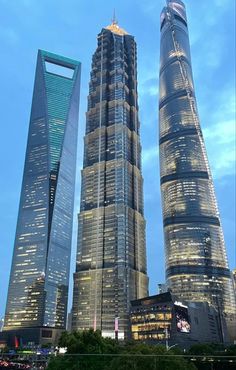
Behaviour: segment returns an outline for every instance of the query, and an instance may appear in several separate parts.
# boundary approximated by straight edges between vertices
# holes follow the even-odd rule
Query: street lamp
[[[168,347],[167,350],[168,351],[172,348],[178,345],[179,344],[175,344],[173,345]]]
[[[166,347],[166,351],[168,351],[172,348],[178,345],[179,344],[175,344],[171,346],[169,346],[168,339],[169,338],[168,333],[168,327],[165,328],[165,333]]]

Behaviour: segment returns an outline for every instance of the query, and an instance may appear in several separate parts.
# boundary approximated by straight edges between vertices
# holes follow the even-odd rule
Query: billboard
[[[191,331],[191,326],[190,319],[188,313],[188,307],[181,304],[181,302],[175,302],[174,306],[176,322],[177,331],[179,332],[186,333],[190,333]]]

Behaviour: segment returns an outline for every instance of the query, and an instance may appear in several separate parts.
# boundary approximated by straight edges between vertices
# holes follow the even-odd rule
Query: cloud
[[[235,149],[235,122],[232,120],[226,121],[219,122],[209,128],[203,130],[203,135],[205,139],[213,177],[218,179],[231,174],[235,173],[236,156]]]
[[[158,148],[158,144],[147,149],[143,149],[142,152],[142,163],[144,168],[151,166],[153,166],[153,161],[158,161],[159,152]]]
[[[221,96],[220,95],[218,100],[222,102],[214,112],[212,115],[208,115],[209,127],[203,129],[203,135],[205,140],[210,163],[214,179],[222,178],[225,176],[235,174],[236,162],[236,142],[235,135],[236,137],[235,120],[235,110],[234,91],[229,90]]]
[[[142,77],[140,80],[139,92],[140,96],[148,95],[151,96],[156,96],[157,99],[159,90],[158,83],[157,72],[152,76],[152,74],[150,78],[149,76],[144,76],[147,78]],[[145,75],[145,73],[142,74]]]
[[[223,57],[223,52],[224,48],[222,47],[224,42],[223,38],[218,35],[214,40],[210,39],[208,40],[210,41],[204,44],[205,53],[204,51],[205,59],[205,65],[208,67],[216,69],[217,68],[221,65]]]
[[[204,129],[203,132],[204,132],[204,136],[207,140],[209,138],[215,142],[219,143],[220,144],[224,144],[235,143],[235,124],[234,120],[230,120],[228,121],[220,122],[214,125],[213,127]]]

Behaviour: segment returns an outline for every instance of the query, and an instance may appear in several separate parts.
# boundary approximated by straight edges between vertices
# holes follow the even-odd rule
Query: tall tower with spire
[[[145,225],[143,211],[143,181],[141,173],[141,149],[139,133],[140,125],[138,114],[137,85],[137,67],[136,44],[133,37],[120,27],[114,17],[112,23],[101,31],[98,37],[98,45],[93,57],[86,118],[86,128],[82,176],[80,213],[78,217],[78,246],[76,268],[74,276],[74,285],[72,315],[72,330],[82,330],[92,328],[101,330],[104,336],[115,337],[115,322],[119,338],[126,337],[128,329],[128,321],[130,300],[143,297],[148,294],[148,281],[146,270]]]
[[[162,203],[166,261],[166,278],[171,291],[181,299],[189,301],[206,301],[218,309],[220,320],[226,318],[231,339],[235,336],[235,299],[231,277],[226,255],[223,233],[210,170],[198,115],[192,73],[187,21],[184,3],[179,0],[168,0],[166,5],[161,14],[160,88],[159,114],[160,132],[159,138]]]

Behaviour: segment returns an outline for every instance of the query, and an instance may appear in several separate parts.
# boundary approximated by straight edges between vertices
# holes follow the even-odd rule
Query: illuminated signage
[[[190,319],[188,314],[188,310],[187,306],[182,305],[182,303],[180,302],[175,302],[174,304],[176,323],[177,331],[183,333],[189,333],[191,332],[191,328]]]

